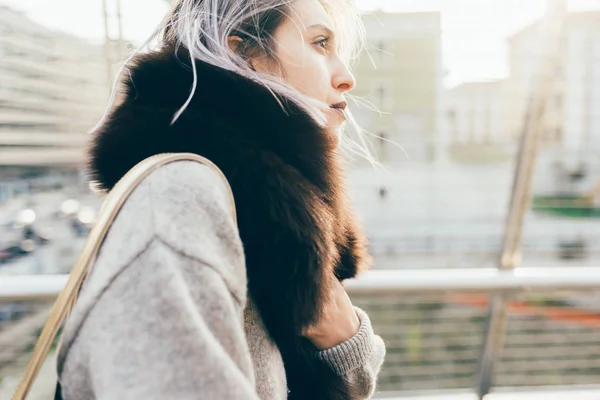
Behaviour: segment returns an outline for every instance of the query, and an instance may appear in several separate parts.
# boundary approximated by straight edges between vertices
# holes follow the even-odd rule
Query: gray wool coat
[[[189,161],[180,161],[161,167],[150,174],[130,196],[111,228],[71,316],[66,324],[58,357],[58,372],[64,400],[167,399],[249,399],[278,400],[287,398],[286,375],[280,352],[266,331],[258,311],[248,297],[243,248],[234,220],[227,186],[220,176],[209,167]],[[373,333],[368,316],[357,308],[360,324],[359,332],[348,341],[328,350],[315,352],[315,356],[357,387],[367,400],[374,394],[377,376],[385,356],[385,347],[381,338]]]

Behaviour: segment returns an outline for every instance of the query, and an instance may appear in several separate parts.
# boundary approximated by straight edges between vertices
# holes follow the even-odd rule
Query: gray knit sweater
[[[263,326],[260,315],[247,295],[245,266],[242,245],[233,219],[227,188],[220,176],[210,168],[196,163],[185,161],[170,164],[152,172],[131,195],[109,232],[91,273],[65,329],[58,359],[58,372],[65,400],[168,399],[286,399],[287,392],[284,367],[280,353]],[[365,399],[372,396],[385,352],[383,341],[373,333],[368,316],[356,308],[361,324],[358,333],[348,341],[328,350],[315,353],[317,357],[362,390]]]

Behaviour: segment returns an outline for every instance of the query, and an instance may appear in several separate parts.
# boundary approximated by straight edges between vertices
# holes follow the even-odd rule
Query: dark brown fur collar
[[[267,328],[283,355],[291,399],[354,399],[353,388],[314,359],[315,348],[299,334],[303,328],[317,320],[328,289],[333,270],[340,281],[355,276],[367,263],[363,235],[355,226],[353,215],[346,203],[341,172],[336,151],[327,140],[325,132],[299,107],[284,99],[287,114],[266,89],[244,77],[197,61],[198,86],[190,105],[174,125],[170,126],[173,115],[184,104],[192,85],[192,73],[188,59],[182,50],[176,58],[173,49],[166,48],[158,52],[138,56],[129,68],[124,101],[111,112],[106,122],[96,131],[90,150],[90,171],[93,179],[108,190],[135,164],[151,155],[166,152],[193,152],[209,158],[222,170],[231,185],[236,201],[239,229],[245,251],[250,295],[256,303]]]

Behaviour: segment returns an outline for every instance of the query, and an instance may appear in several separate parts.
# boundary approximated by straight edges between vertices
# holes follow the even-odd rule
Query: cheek
[[[326,101],[328,90],[330,84],[324,57],[311,49],[303,49],[294,54],[287,54],[279,59],[285,72],[285,77],[286,81],[303,93],[320,101]]]

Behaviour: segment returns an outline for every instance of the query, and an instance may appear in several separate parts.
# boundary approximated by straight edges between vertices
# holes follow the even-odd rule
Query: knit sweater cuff
[[[354,307],[360,322],[360,327],[357,333],[350,339],[332,348],[317,352],[317,358],[331,367],[336,374],[340,375],[344,375],[361,366],[367,364],[373,352],[373,342],[374,334],[369,317],[366,313],[359,308]]]

